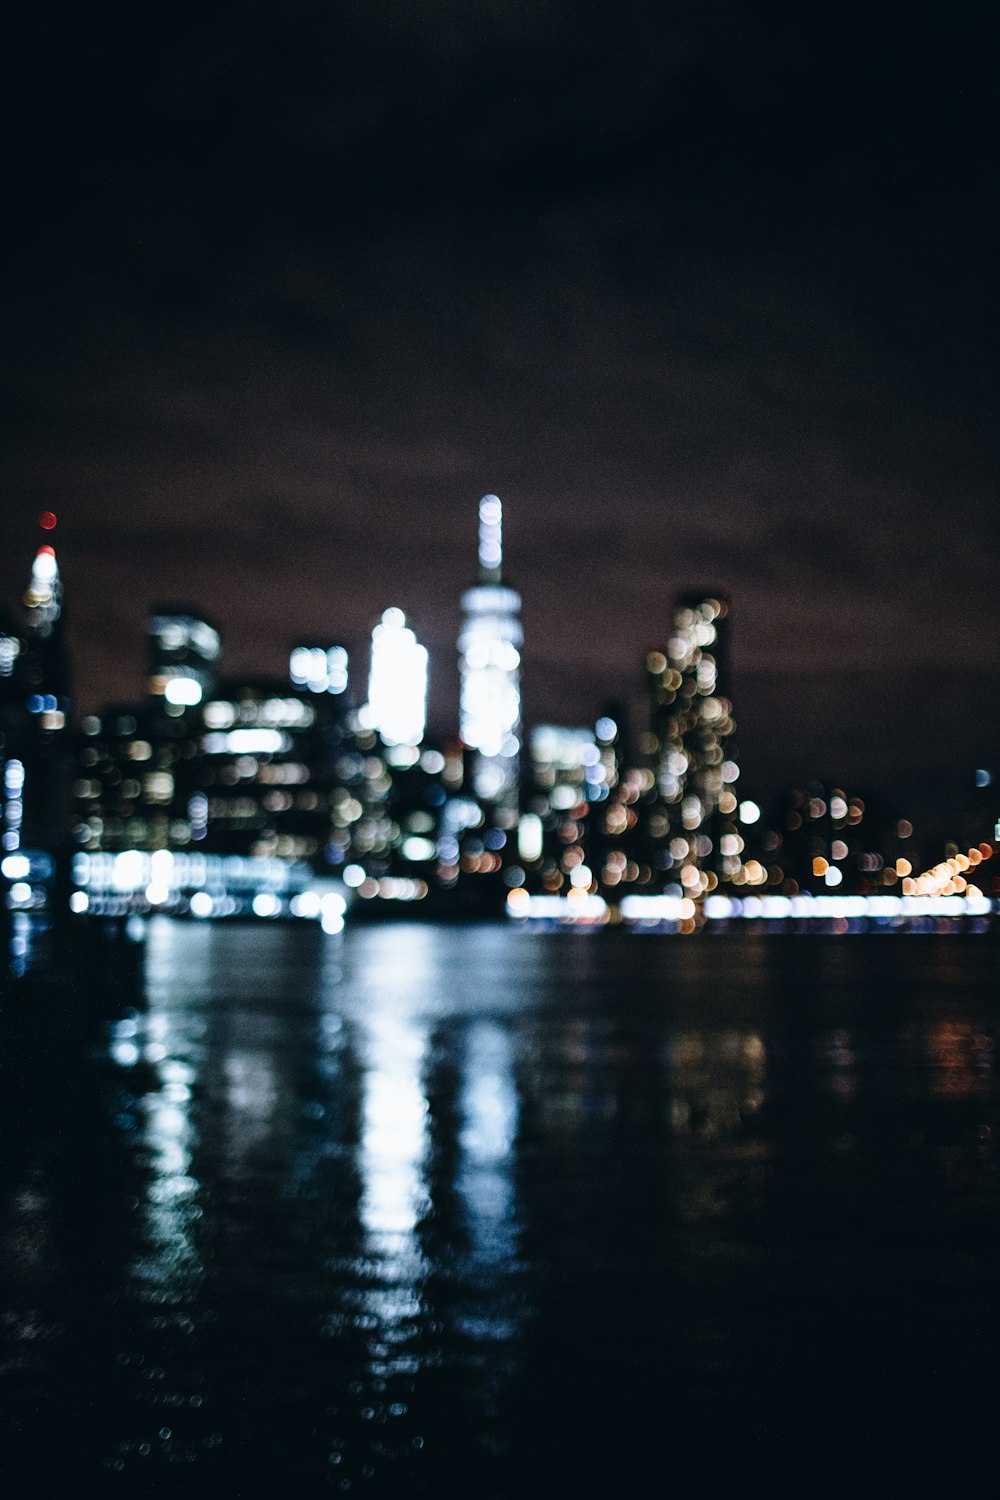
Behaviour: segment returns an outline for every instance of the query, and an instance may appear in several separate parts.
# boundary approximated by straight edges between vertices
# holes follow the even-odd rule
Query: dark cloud
[[[84,13],[49,5],[11,22],[9,299],[2,384],[8,438],[0,596],[14,600],[24,583],[34,512],[57,509],[85,702],[129,693],[138,679],[142,613],[152,597],[191,597],[222,618],[234,670],[278,670],[296,632],[361,641],[384,604],[402,603],[432,650],[437,721],[452,722],[458,594],[470,574],[475,499],[489,488],[505,497],[509,566],[525,597],[527,706],[533,714],[578,719],[610,692],[631,690],[642,648],[662,639],[670,594],[701,581],[732,592],[744,749],[777,776],[812,756],[872,772],[908,751],[884,748],[883,701],[906,725],[920,674],[949,672],[969,689],[968,742],[957,748],[948,716],[925,715],[911,754],[925,764],[985,755],[998,629],[992,211],[993,17],[986,7],[841,9],[833,19],[794,7],[710,5],[668,16],[660,6],[541,3],[184,6],[147,16],[117,4]]]

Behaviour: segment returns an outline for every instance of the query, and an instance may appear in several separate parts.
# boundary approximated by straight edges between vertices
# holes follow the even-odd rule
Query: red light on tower
[[[51,531],[56,527],[57,521],[56,514],[49,510],[42,512],[39,518],[39,524],[41,528],[47,531]]]

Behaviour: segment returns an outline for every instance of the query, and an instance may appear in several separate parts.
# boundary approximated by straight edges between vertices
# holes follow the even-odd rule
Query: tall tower
[[[736,804],[734,784],[739,775],[732,738],[735,729],[728,677],[729,604],[724,596],[691,592],[677,599],[672,618],[672,633],[665,653],[654,651],[647,656],[656,801],[650,819],[655,865],[668,873],[665,879],[695,898],[710,892],[727,873]]]
[[[38,547],[24,599],[24,649],[21,664],[21,682],[26,712],[23,745],[24,778],[22,843],[50,850],[60,849],[68,840],[71,774],[71,669],[65,633],[62,584],[54,546],[46,543]],[[47,511],[40,520],[46,532],[55,527],[55,516]]]
[[[521,742],[520,651],[523,635],[519,617],[521,601],[516,591],[502,581],[502,505],[497,495],[486,495],[479,503],[479,581],[462,595],[463,623],[458,643],[461,676],[460,737],[471,752],[471,782],[474,795],[488,810],[497,826],[508,830],[516,824],[519,808],[519,762]]]
[[[11,630],[0,630],[0,792],[0,901],[9,917],[9,956],[12,973],[19,974],[54,957],[49,938],[60,933],[68,915],[71,793],[73,779],[70,660],[65,637],[60,574],[54,548],[47,541],[37,549],[24,599],[23,624],[18,638]],[[39,523],[49,533],[57,523],[54,514],[45,511]]]

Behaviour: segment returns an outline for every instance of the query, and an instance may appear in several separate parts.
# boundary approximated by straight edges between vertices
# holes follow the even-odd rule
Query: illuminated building
[[[144,703],[112,706],[82,721],[74,790],[76,814],[74,841],[78,848],[93,851],[157,850],[185,846],[191,839],[189,808],[199,794],[200,706],[215,684],[221,645],[219,630],[191,606],[155,606],[147,620],[147,698]]]
[[[502,581],[502,510],[499,498],[487,494],[479,504],[479,580],[462,595],[463,622],[458,644],[461,676],[460,735],[469,752],[471,792],[488,811],[487,819],[503,830],[515,827],[518,815],[521,732],[520,653],[523,637],[519,616],[521,601],[516,591]]]
[[[300,643],[293,648],[290,655],[289,668],[291,680],[296,687],[317,694],[330,694],[336,697],[346,694],[348,686],[348,652],[344,646],[337,644]]]
[[[653,798],[645,811],[650,858],[663,883],[696,900],[738,873],[740,836],[733,818],[738,806],[734,785],[739,774],[731,742],[735,727],[728,684],[728,603],[717,595],[685,594],[678,599],[672,615],[672,632],[665,651],[648,652],[646,662],[650,707],[649,748],[654,778]]]
[[[0,702],[6,702],[8,698],[17,663],[22,651],[22,640],[14,622],[4,612],[0,614]]]
[[[417,640],[413,630],[406,626],[405,616],[399,608],[388,608],[372,633],[368,702],[362,711],[361,720],[364,726],[377,731],[385,745],[415,747],[423,740],[426,717],[427,680],[427,651]]]
[[[23,823],[24,758],[27,739],[28,718],[22,671],[24,644],[22,635],[12,619],[2,613],[0,617],[0,874],[0,892],[4,881],[22,877],[23,869],[20,852]],[[7,900],[0,898],[0,928],[5,925],[9,910]],[[8,863],[11,855],[15,863]]]
[[[197,782],[189,792],[187,811],[191,846],[199,845],[207,852],[322,862],[329,829],[333,770],[332,750],[325,740],[316,701],[310,693],[291,691],[282,682],[242,681],[223,685],[202,706]]]
[[[18,689],[27,713],[22,749],[25,769],[23,843],[50,850],[61,847],[68,839],[71,766],[71,679],[69,655],[65,635],[62,583],[54,547],[46,543],[38,548],[24,600],[23,651],[19,662]]]
[[[68,898],[72,762],[70,661],[66,641],[61,577],[54,547],[47,542],[37,548],[24,598],[21,630],[6,625],[0,631],[0,884],[10,924],[9,949],[14,973],[22,972],[61,908],[61,893]],[[44,532],[55,527],[55,517],[47,511],[39,520]]]
[[[590,889],[593,878],[589,854],[592,805],[608,797],[607,772],[593,729],[540,724],[531,730],[530,744],[531,783],[526,808],[519,820],[517,836],[517,865],[511,868],[528,888],[551,893],[574,888]]]
[[[168,712],[173,708],[180,710],[197,705],[211,691],[215,681],[221,642],[218,629],[202,616],[187,606],[160,606],[153,609],[148,622],[148,692],[151,697],[164,699]]]
[[[166,703],[163,699],[108,707],[99,715],[88,715],[81,721],[74,792],[77,819],[73,838],[78,848],[95,851],[150,850],[184,846],[190,841],[189,804],[198,789],[200,757],[200,711],[174,705],[175,713],[165,713]]]

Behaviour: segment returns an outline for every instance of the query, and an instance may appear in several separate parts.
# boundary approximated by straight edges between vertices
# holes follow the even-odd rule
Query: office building
[[[386,747],[417,747],[423,739],[426,716],[428,658],[426,648],[419,644],[413,630],[407,626],[403,611],[394,607],[386,610],[372,631],[368,700],[360,715],[362,726],[377,731]]]
[[[166,605],[153,608],[148,623],[148,668],[147,689],[151,698],[162,698],[168,711],[196,706],[213,690],[222,643],[218,629],[200,613],[187,606]]]
[[[650,717],[647,745],[654,779],[653,796],[646,808],[645,824],[650,861],[661,885],[697,900],[739,871],[736,782],[739,774],[732,738],[735,729],[728,680],[728,602],[718,595],[693,593],[680,596],[673,610],[671,635],[665,649],[647,653],[646,664]]]
[[[502,578],[502,505],[497,496],[487,494],[479,504],[479,581],[462,595],[463,621],[458,643],[460,663],[460,736],[469,753],[468,791],[484,806],[487,822],[507,831],[515,827],[518,818],[521,731],[520,653],[523,638],[520,617],[521,597]]]

